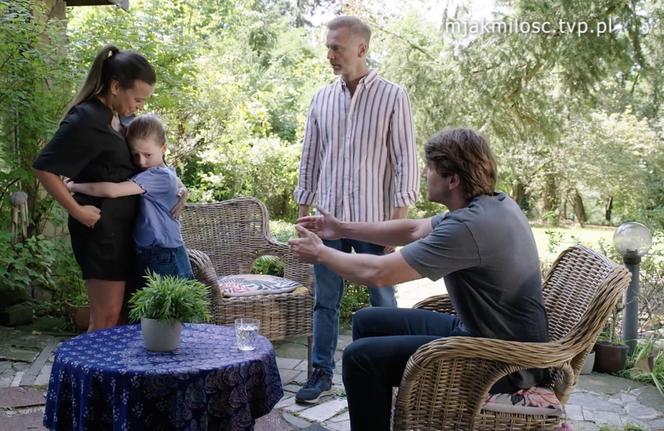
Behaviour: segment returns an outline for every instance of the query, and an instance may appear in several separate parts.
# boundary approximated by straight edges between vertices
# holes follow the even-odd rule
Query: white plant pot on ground
[[[592,351],[587,355],[581,370],[579,374],[591,374],[593,370],[595,359],[595,353],[596,352]]]
[[[141,329],[146,349],[153,351],[158,351],[162,352],[175,350],[179,344],[182,327],[181,321],[164,321],[146,318],[141,318]]]

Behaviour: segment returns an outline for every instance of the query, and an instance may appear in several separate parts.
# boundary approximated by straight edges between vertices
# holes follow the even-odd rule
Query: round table
[[[259,336],[256,350],[247,352],[239,351],[235,345],[235,336],[233,327],[199,324],[184,324],[180,345],[174,352],[153,352],[145,350],[139,325],[127,325],[85,334],[63,342],[56,352],[49,383],[44,420],[44,425],[51,430],[220,430],[229,431],[252,430],[255,419],[268,413],[284,394],[272,346],[266,338]]]

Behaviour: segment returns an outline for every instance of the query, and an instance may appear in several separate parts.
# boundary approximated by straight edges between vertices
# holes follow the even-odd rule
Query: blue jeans
[[[145,281],[144,277],[148,271],[163,275],[170,275],[188,279],[194,279],[192,268],[188,257],[185,248],[183,246],[175,248],[165,248],[161,247],[143,248],[137,247],[136,251],[137,257],[137,270],[138,278],[137,287],[141,288],[145,286]]]
[[[315,275],[315,302],[313,316],[313,335],[312,360],[314,368],[319,368],[331,377],[335,366],[334,358],[337,342],[339,327],[339,315],[340,305],[344,290],[344,279],[324,265],[315,265],[314,269]],[[384,247],[382,246],[365,242],[345,239],[325,240],[324,245],[348,253],[353,250],[357,253],[384,255]],[[369,286],[370,305],[380,307],[396,307],[396,301],[394,293],[394,287],[377,288]]]

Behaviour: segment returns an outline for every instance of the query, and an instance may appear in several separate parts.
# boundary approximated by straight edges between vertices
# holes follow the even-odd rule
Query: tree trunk
[[[609,224],[611,221],[612,212],[613,204],[613,196],[609,196],[605,204],[605,209],[604,213],[605,215],[605,219]]]
[[[528,205],[525,185],[519,180],[515,180],[512,185],[511,195],[514,200],[519,206],[523,211],[528,210]]]
[[[579,189],[574,189],[574,212],[578,223],[579,223],[582,228],[587,220],[587,216],[585,210],[582,198],[578,190]]]
[[[555,178],[555,174],[551,173],[546,174],[544,187],[543,200],[543,218],[544,224],[555,226],[559,225],[558,203],[556,179]]]

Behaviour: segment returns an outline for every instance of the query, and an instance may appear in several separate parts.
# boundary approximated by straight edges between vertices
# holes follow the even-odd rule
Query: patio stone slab
[[[572,421],[568,421],[574,431],[599,431],[601,427],[592,422],[586,422],[584,421],[580,422]]]
[[[623,392],[630,392],[637,388],[642,388],[646,385],[635,381],[607,374],[597,373],[594,373],[580,376],[577,383],[576,390],[584,390],[596,393],[614,395]]]
[[[287,392],[296,393],[301,387],[300,385],[290,384],[287,385],[283,387],[283,388],[285,392]]]
[[[7,431],[46,431],[47,429],[42,425],[43,413],[32,413],[28,414],[20,414],[12,416],[0,416],[0,430]]]
[[[279,372],[281,377],[282,385],[287,385],[290,383],[295,381],[296,377],[298,377],[301,373],[301,372],[297,370],[285,369],[280,369]]]
[[[347,411],[343,413],[333,417],[334,418],[330,419],[330,422],[336,422],[349,421],[350,419],[349,412]]]
[[[52,368],[52,365],[45,365],[41,370],[37,377],[36,378],[33,384],[36,386],[47,386],[49,382],[51,372]]]
[[[654,386],[645,386],[639,389],[638,399],[638,403],[656,410],[664,416],[664,398]]]
[[[658,418],[662,414],[659,412],[649,407],[636,403],[635,403],[625,405],[625,410],[630,416],[638,419],[644,421],[653,420]],[[661,401],[664,403],[664,400]]]
[[[306,428],[304,428],[304,431],[329,431],[328,429],[324,427],[319,424],[312,424]]]
[[[35,350],[22,348],[11,346],[3,345],[5,346],[0,346],[0,360],[9,361],[14,361],[30,363],[40,354],[40,350]]]
[[[283,418],[279,412],[274,410],[267,415],[266,415],[256,420],[254,431],[291,431],[297,429]]]
[[[345,420],[343,421],[326,423],[326,425],[330,430],[337,431],[351,431],[350,425],[350,421],[349,420]]]
[[[44,371],[43,369],[47,361],[56,348],[57,344],[56,340],[50,340],[37,357],[25,373],[21,381],[21,386],[48,384],[48,376],[46,376],[46,381],[44,384],[44,376],[43,378]],[[34,381],[41,375],[40,384]],[[50,374],[50,365],[47,372]]]
[[[583,414],[582,407],[578,405],[571,405],[569,404],[565,406],[565,411],[567,415],[567,418],[578,421],[583,421]]]
[[[656,419],[658,420],[650,422],[647,424],[650,426],[651,430],[662,431],[664,430],[664,418],[660,419]]]
[[[276,360],[277,366],[280,370],[283,369],[287,369],[294,370],[299,365],[303,362],[305,362],[305,368],[306,366],[306,362],[301,359],[290,358],[282,357],[276,357]]]
[[[300,416],[305,419],[317,422],[323,422],[332,417],[338,414],[347,408],[347,400],[338,398],[314,406],[300,412]]]
[[[618,413],[605,411],[595,411],[596,419],[596,423],[601,425],[622,426],[623,424],[621,417]]]
[[[42,390],[28,387],[11,387],[9,388],[4,388],[0,389],[0,407],[5,409],[12,408],[22,408],[27,407],[40,406],[45,404],[45,398]]]
[[[293,415],[289,413],[283,413],[282,417],[289,423],[294,426],[298,429],[304,429],[310,426],[312,424],[311,423],[297,416]]]

